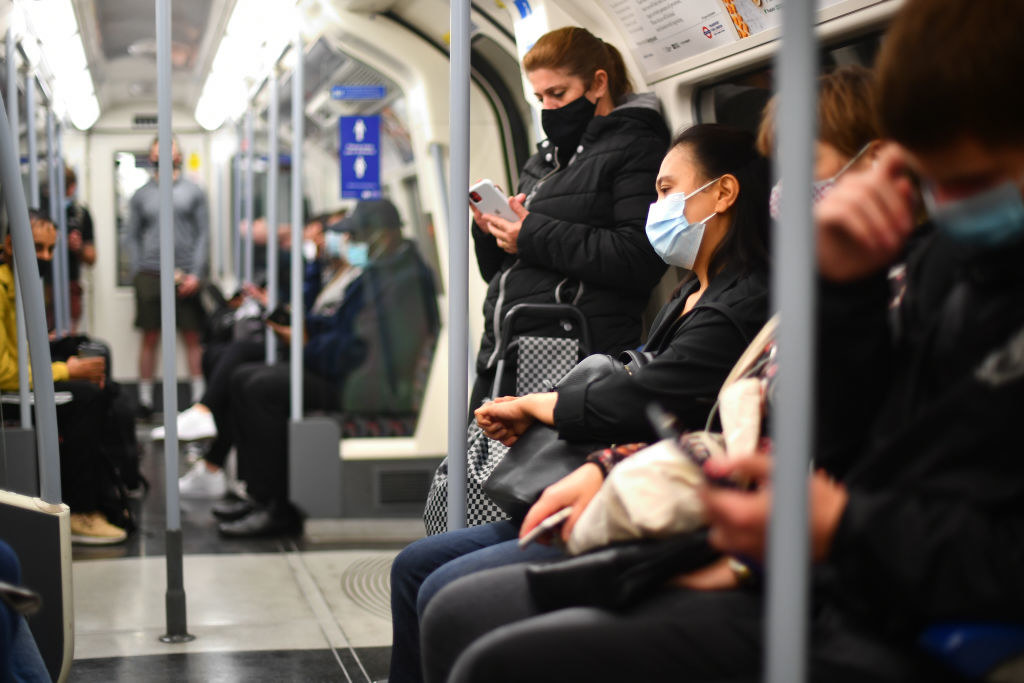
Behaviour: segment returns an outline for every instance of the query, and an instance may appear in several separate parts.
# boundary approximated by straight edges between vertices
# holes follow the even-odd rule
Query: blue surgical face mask
[[[1024,202],[1018,182],[1006,181],[992,188],[962,199],[952,201],[939,205],[931,189],[926,187],[922,193],[927,210],[934,223],[954,241],[966,245],[987,248],[1003,246],[1020,240],[1024,235]]]
[[[331,231],[327,231],[323,234],[325,239],[324,246],[325,254],[328,258],[332,258],[336,259],[344,256],[345,250],[345,240],[341,232]]]
[[[364,268],[369,262],[369,244],[364,242],[354,242],[350,241],[347,246],[346,259],[352,267]]]
[[[647,236],[657,254],[667,263],[687,269],[692,269],[702,241],[706,222],[718,213],[713,213],[697,223],[690,223],[685,215],[685,201],[701,192],[721,178],[715,178],[689,194],[675,193],[669,195],[650,206],[646,227]]]

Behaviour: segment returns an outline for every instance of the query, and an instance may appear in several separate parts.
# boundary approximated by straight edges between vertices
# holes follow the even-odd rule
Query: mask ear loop
[[[867,143],[845,164],[841,168],[837,173],[827,180],[835,181],[852,167],[876,142],[874,140]]]

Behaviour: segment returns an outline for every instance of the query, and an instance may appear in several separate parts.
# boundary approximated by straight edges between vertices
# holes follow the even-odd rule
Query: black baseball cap
[[[329,226],[327,230],[342,232],[362,232],[373,229],[399,229],[403,224],[397,209],[388,199],[371,199],[359,201],[354,210],[344,218]]]

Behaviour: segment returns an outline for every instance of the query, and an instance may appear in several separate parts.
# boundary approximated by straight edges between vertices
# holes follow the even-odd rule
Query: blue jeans
[[[510,521],[503,521],[448,532],[424,538],[409,545],[396,558],[391,569],[391,599],[393,630],[393,640],[389,683],[417,682],[422,680],[419,640],[419,620],[433,596],[443,587],[455,580],[478,571],[514,564],[564,557],[561,549],[535,544],[520,550],[517,543],[518,527]]]
[[[38,648],[25,619],[0,602],[0,681],[5,683],[9,681],[31,683],[51,680],[40,655]],[[15,553],[8,544],[0,540],[0,580],[18,586],[21,582],[20,564]]]

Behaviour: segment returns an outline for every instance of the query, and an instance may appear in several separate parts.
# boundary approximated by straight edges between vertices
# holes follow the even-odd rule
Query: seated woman
[[[535,420],[555,427],[564,439],[621,443],[654,437],[643,408],[655,400],[679,417],[680,427],[687,429],[703,427],[722,381],[767,317],[768,177],[766,161],[756,153],[752,134],[713,124],[695,126],[678,135],[662,163],[656,183],[658,202],[650,207],[646,232],[663,261],[692,271],[655,320],[646,348],[655,358],[632,375],[623,373],[599,379],[584,386],[486,404],[476,411],[477,421],[491,437],[511,444]],[[470,535],[462,530],[418,540],[399,555],[392,570],[392,607],[395,634],[393,663],[418,642],[418,619],[432,596],[449,581],[481,569],[560,555],[557,550],[534,545],[522,552],[513,539],[517,530],[509,521],[474,529],[503,526],[490,532],[490,544],[480,530],[471,535],[476,548],[459,537]]]

